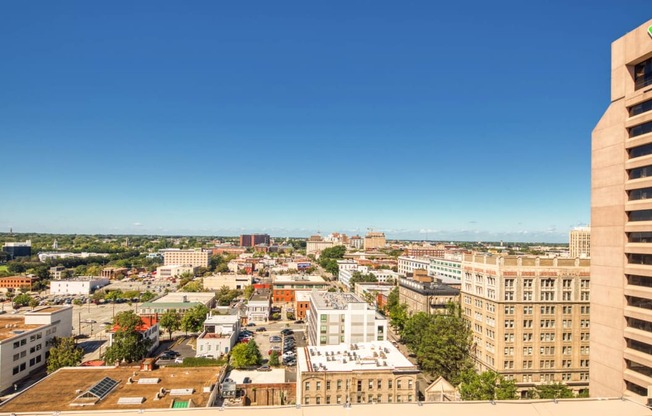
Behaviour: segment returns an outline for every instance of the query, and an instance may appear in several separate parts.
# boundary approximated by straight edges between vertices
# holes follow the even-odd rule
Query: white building
[[[45,307],[26,313],[23,318],[15,315],[6,315],[0,316],[0,392],[11,388],[22,379],[32,374],[46,365],[46,354],[50,347],[49,342],[53,337],[69,337],[72,333],[72,306],[57,306],[55,307]]]
[[[316,346],[327,345],[337,345],[341,343],[349,343],[383,341],[387,339],[387,320],[379,314],[360,297],[351,293],[331,292],[310,292],[310,309],[307,314],[307,329],[310,345]]]
[[[577,227],[570,231],[569,236],[569,257],[589,258],[591,257],[590,253],[591,243],[591,227]]]
[[[447,282],[453,281],[461,284],[462,274],[462,268],[461,255],[457,254],[453,255],[447,255],[443,258],[430,258],[430,263],[427,270],[429,276],[435,277]]]
[[[405,276],[414,272],[414,270],[419,269],[428,270],[430,266],[430,259],[424,257],[398,256],[398,267],[397,269],[399,273]]]
[[[70,279],[58,280],[52,280],[50,283],[50,294],[55,295],[88,295],[92,293],[96,290],[109,284],[109,279],[100,277],[95,277],[85,276]]]
[[[269,290],[259,290],[252,295],[247,304],[247,318],[248,322],[264,322],[269,319],[271,311],[271,294]]]
[[[355,267],[350,263],[342,263],[339,269],[338,281],[350,288],[350,281],[354,274],[354,273],[358,272],[362,274],[371,274],[376,278],[378,283],[397,282],[401,275],[398,273],[388,269],[372,269],[367,266],[359,266],[354,262]],[[340,265],[340,261],[338,261],[338,266]]]
[[[173,265],[190,265],[194,267],[208,267],[211,253],[210,251],[205,251],[201,249],[195,249],[193,250],[176,250],[163,252],[164,262],[164,266]]]
[[[217,358],[221,355],[229,353],[237,341],[240,330],[240,320],[238,314],[232,315],[213,315],[208,317],[204,323],[204,330],[197,339],[196,350],[196,355],[201,356],[212,355]]]
[[[171,278],[178,277],[186,273],[194,274],[196,267],[189,265],[181,265],[175,264],[173,265],[169,265],[161,266],[157,267],[156,273],[158,278]]]
[[[368,272],[376,277],[378,283],[396,283],[401,275],[398,273],[388,269],[373,269]]]
[[[225,274],[214,275],[203,278],[203,286],[205,290],[218,290],[225,286],[232,290],[243,290],[252,284],[253,276],[251,275]]]

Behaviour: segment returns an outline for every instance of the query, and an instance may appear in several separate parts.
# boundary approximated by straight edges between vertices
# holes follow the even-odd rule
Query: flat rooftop
[[[23,333],[23,332],[38,328],[44,325],[30,324],[28,325],[24,323],[24,317],[22,316],[19,317],[15,316],[0,316],[0,341],[14,337]]]
[[[171,292],[149,303],[172,303],[193,302],[200,302],[205,303],[215,298],[215,292]]]
[[[299,368],[303,371],[331,371],[335,372],[369,370],[417,370],[416,366],[409,361],[401,352],[388,341],[378,341],[365,343],[319,346],[312,346],[298,349]]]
[[[203,391],[205,387],[216,383],[220,367],[201,367],[193,368],[167,367],[148,372],[140,371],[138,367],[78,367],[60,369],[7,402],[0,404],[0,412],[28,412],[82,411],[118,409],[170,409],[174,399],[186,401],[191,399],[194,406],[201,407],[206,406],[210,393]],[[108,377],[119,382],[117,386],[101,400],[95,404],[82,407],[71,405],[79,395],[85,392],[104,378]],[[176,395],[167,392],[159,401],[154,399],[162,387],[167,390],[180,389],[189,389],[192,394]],[[118,404],[119,398],[143,397],[144,402],[136,404]],[[159,379],[159,382],[148,384],[139,384],[139,379]],[[131,376],[133,383],[127,383]]]
[[[294,283],[302,283],[307,284],[314,283],[312,284],[319,283],[325,283],[325,280],[321,276],[315,275],[275,275],[273,281],[274,284],[278,284],[285,283],[289,284]]]
[[[286,383],[287,379],[285,369],[281,368],[279,369],[272,369],[272,371],[241,370],[233,369],[226,378],[230,378],[237,384],[244,384],[243,381],[245,377],[249,377],[251,380],[251,384],[279,384]]]
[[[367,303],[356,295],[350,293],[318,291],[320,292],[310,292],[311,300],[316,308],[321,310],[330,309],[346,309],[348,304],[353,303]]]

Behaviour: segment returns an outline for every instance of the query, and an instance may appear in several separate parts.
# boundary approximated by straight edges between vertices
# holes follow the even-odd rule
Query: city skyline
[[[484,241],[567,242],[570,228],[590,223],[590,132],[609,102],[608,82],[610,75],[610,43],[646,20],[635,7],[593,1],[591,9],[559,2],[529,7],[518,2],[452,5],[375,3],[373,8],[359,4],[224,5],[205,3],[189,6],[165,2],[103,5],[79,3],[0,4],[0,14],[11,17],[0,28],[0,37],[4,53],[0,74],[5,84],[0,100],[0,140],[3,144],[3,196],[0,200],[1,231],[54,233],[234,235],[261,231],[276,236],[307,236],[318,231],[364,234],[369,227],[386,233],[389,238]]]

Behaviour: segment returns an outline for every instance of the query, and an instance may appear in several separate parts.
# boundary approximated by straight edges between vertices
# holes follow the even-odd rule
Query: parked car
[[[293,322],[296,324],[304,324],[304,321],[302,320],[297,320]]]
[[[244,377],[243,382],[243,384],[248,384],[252,383],[252,381],[250,377]]]
[[[268,365],[263,365],[259,367],[258,366],[257,371],[270,371],[272,370],[270,366]]]
[[[253,327],[256,326],[256,323],[252,322],[249,323],[245,326],[249,327]]]
[[[258,327],[256,330],[256,332],[266,332],[266,328],[264,327]]]
[[[182,357],[178,357],[174,359],[174,362],[180,364],[182,364],[184,362],[184,358]]]

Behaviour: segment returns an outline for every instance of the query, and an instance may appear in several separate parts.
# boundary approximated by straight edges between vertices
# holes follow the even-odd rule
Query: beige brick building
[[[466,254],[462,263],[462,278],[461,305],[464,316],[471,324],[476,362],[481,370],[492,369],[515,381],[518,387],[523,391],[539,384],[561,381],[577,392],[588,387],[589,375],[589,307],[590,261],[586,259],[550,258],[506,256],[493,256],[481,254]]]
[[[572,258],[578,257],[583,258],[590,258],[590,249],[591,231],[590,227],[577,227],[570,231],[569,236],[569,256]]]
[[[592,396],[598,397],[627,395],[643,401],[652,394],[652,285],[652,28],[652,19],[611,44],[611,103],[593,131],[592,138],[592,194],[591,213],[592,237],[591,362],[590,392]]]
[[[184,250],[164,251],[164,266],[175,265],[190,265],[194,267],[209,267],[209,260],[211,253],[210,251],[206,251],[199,249],[193,250]]]
[[[368,232],[364,239],[363,246],[365,251],[367,250],[371,250],[385,247],[386,243],[386,238],[383,232]]]
[[[298,352],[297,387],[297,403],[307,405],[382,403],[408,403],[417,401],[417,377],[419,370],[388,341],[363,343],[332,345],[328,346],[300,348]]]

